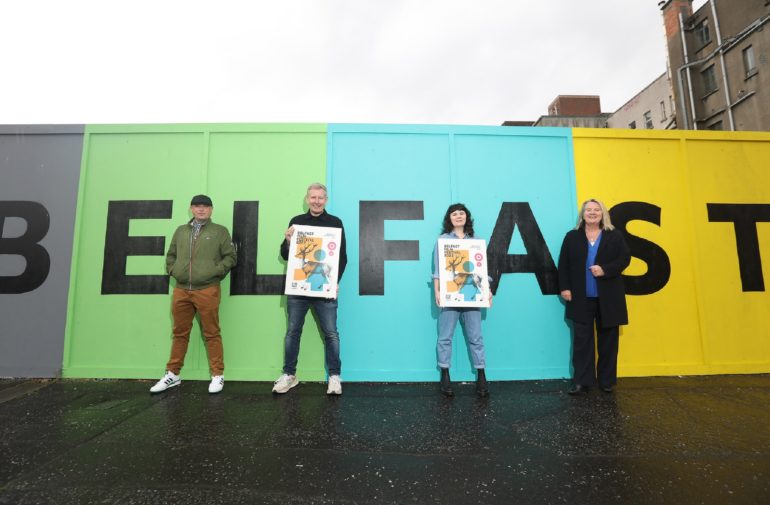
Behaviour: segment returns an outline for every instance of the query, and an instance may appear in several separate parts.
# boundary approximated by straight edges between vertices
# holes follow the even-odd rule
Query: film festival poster
[[[338,250],[341,243],[341,228],[319,227],[294,225],[294,233],[291,238],[287,267],[285,287],[285,294],[327,298],[336,298],[339,273],[338,267],[339,263]]]
[[[487,252],[485,240],[477,239],[438,239],[438,249],[440,298],[444,307],[471,307],[488,308],[490,304],[490,289],[487,264]]]

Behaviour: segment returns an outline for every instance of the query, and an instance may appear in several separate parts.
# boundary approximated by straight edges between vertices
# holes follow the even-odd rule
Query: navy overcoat
[[[597,278],[599,308],[603,327],[610,327],[628,324],[628,317],[623,279],[621,273],[630,264],[630,252],[621,232],[614,230],[603,230],[595,261],[604,271],[605,275]],[[586,312],[586,262],[588,250],[588,243],[583,227],[569,231],[564,238],[558,262],[559,291],[570,290],[572,295],[572,301],[566,303],[566,317],[576,322],[591,323],[590,319]]]

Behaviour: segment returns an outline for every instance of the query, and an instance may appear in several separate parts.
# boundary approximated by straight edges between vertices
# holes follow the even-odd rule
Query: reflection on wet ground
[[[492,382],[488,399],[475,398],[473,384],[458,385],[453,400],[439,396],[436,384],[346,384],[343,397],[326,397],[324,384],[304,383],[284,396],[272,396],[269,383],[228,382],[222,395],[209,396],[204,382],[187,382],[159,396],[148,395],[149,381],[0,381],[0,503],[119,503],[124,504],[197,503],[441,503],[571,503],[688,503],[770,503],[770,375],[676,378],[625,378],[611,395],[596,390],[577,398],[566,395],[566,381]]]

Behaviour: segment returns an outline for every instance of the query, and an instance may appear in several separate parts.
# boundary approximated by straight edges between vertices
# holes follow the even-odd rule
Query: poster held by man
[[[284,293],[288,295],[294,295],[327,298],[336,298],[339,273],[339,255],[338,251],[341,241],[341,228],[336,228],[294,225],[295,231],[291,238]]]

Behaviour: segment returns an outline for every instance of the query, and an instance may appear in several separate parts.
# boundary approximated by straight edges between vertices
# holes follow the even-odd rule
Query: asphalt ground
[[[437,384],[344,383],[342,397],[326,397],[324,383],[303,383],[283,396],[273,395],[269,383],[227,382],[222,394],[208,395],[206,382],[187,381],[163,394],[149,395],[152,382],[121,380],[0,380],[0,504],[209,504],[304,504],[308,503],[479,504],[770,504],[770,374],[673,378],[621,378],[613,394],[595,390],[578,397],[569,396],[567,381],[491,382],[489,399],[476,398],[473,384],[455,384],[456,397],[447,399],[439,395]]]

